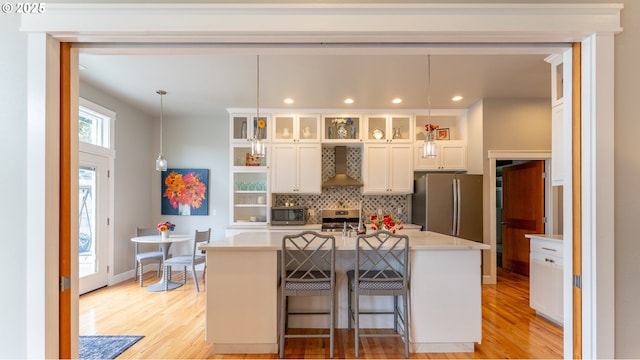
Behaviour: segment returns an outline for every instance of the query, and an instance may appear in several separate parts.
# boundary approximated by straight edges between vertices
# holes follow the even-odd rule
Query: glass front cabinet
[[[344,114],[346,115],[329,115],[323,116],[322,123],[322,143],[328,143],[338,144],[341,143],[357,143],[362,142],[361,117],[360,115]]]
[[[410,115],[370,115],[365,117],[364,126],[364,142],[392,142],[409,143],[413,142],[413,117]]]
[[[268,142],[270,125],[270,116],[261,114],[259,118],[254,114],[231,114],[231,130],[230,161],[231,165],[230,178],[232,189],[230,199],[230,221],[232,225],[266,225],[269,220],[269,211],[270,205],[268,167],[270,152],[270,144],[266,148],[266,157],[254,157],[251,153],[251,140],[254,136],[259,135]],[[264,121],[264,127],[260,128],[258,124],[258,120]]]

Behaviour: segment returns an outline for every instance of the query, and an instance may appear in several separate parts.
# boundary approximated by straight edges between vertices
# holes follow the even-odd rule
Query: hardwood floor
[[[278,358],[278,354],[216,355],[211,353],[211,346],[205,342],[205,292],[200,279],[201,292],[196,294],[192,279],[188,278],[187,285],[172,291],[153,293],[139,287],[133,279],[110,287],[97,290],[80,297],[79,318],[81,335],[144,335],[144,338],[123,353],[117,358],[193,359],[198,358],[227,359],[269,359]],[[483,285],[483,342],[475,345],[474,353],[428,353],[412,354],[411,358],[419,359],[514,358],[563,358],[562,328],[539,316],[529,307],[528,292],[528,277],[500,270],[497,285]],[[361,342],[360,358],[371,359],[403,358],[402,341],[394,338],[364,338]],[[328,339],[287,339],[285,358],[329,358]],[[335,358],[354,358],[353,343],[353,332],[341,329],[336,331]],[[155,272],[148,272],[145,276],[145,284],[156,283]],[[181,273],[174,272],[173,279],[180,279]],[[311,329],[302,331],[322,331]]]

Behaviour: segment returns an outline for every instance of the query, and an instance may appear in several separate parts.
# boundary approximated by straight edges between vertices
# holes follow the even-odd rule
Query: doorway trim
[[[59,221],[57,207],[61,200],[56,180],[39,181],[34,179],[59,179],[59,128],[60,42],[109,43],[134,48],[142,43],[159,48],[164,44],[174,44],[178,48],[213,43],[219,48],[239,46],[254,50],[280,48],[294,49],[311,45],[349,51],[350,47],[365,46],[372,53],[382,53],[401,46],[412,46],[416,53],[435,52],[450,44],[449,50],[471,44],[476,51],[498,54],[512,46],[530,50],[575,42],[584,42],[583,97],[583,162],[582,174],[584,206],[580,215],[586,225],[582,234],[585,247],[583,268],[585,333],[582,353],[585,358],[614,358],[614,336],[613,247],[614,231],[612,217],[614,206],[613,170],[614,35],[622,31],[620,20],[621,4],[248,4],[122,4],[47,4],[47,13],[22,16],[22,31],[28,32],[28,117],[27,170],[30,180],[27,185],[27,248],[41,250],[30,252],[26,260],[26,278],[29,285],[26,296],[27,342],[26,357],[42,358],[58,357],[58,340],[57,301],[45,301],[57,297],[57,252],[61,238],[43,229],[57,229]],[[572,347],[565,345],[565,357],[573,357]],[[599,130],[597,139],[590,128]]]
[[[483,274],[483,283],[488,284],[495,284],[497,280],[497,253],[496,249],[497,241],[497,232],[496,223],[497,215],[496,206],[496,172],[497,168],[496,164],[497,160],[545,160],[545,173],[549,174],[551,151],[543,150],[488,150],[489,166],[489,195],[488,199],[489,205],[489,222],[491,225],[489,229],[490,259],[489,274]],[[552,214],[550,201],[551,191],[551,181],[545,181],[545,214]],[[549,222],[545,226],[545,230],[548,231]]]
[[[550,174],[550,169],[551,151],[543,150],[488,150],[489,168],[489,194],[488,198],[489,216],[489,242],[490,246],[489,267],[489,273],[483,273],[483,284],[496,284],[497,280],[497,229],[496,224],[497,220],[496,201],[496,192],[497,188],[496,184],[497,178],[496,173],[498,160],[545,160],[545,174]],[[553,193],[550,179],[545,180],[545,216],[549,217],[553,217]],[[545,225],[545,233],[549,233],[551,227],[553,227],[553,223],[546,222]]]

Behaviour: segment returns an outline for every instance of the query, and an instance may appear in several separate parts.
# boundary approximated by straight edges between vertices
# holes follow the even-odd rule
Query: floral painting
[[[208,197],[209,169],[169,169],[161,174],[162,182],[161,215],[181,215],[185,216],[194,215],[208,215]]]

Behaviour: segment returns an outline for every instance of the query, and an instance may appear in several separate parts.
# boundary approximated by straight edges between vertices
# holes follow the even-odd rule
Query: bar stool
[[[387,231],[379,231],[368,235],[360,235],[356,237],[355,269],[347,271],[348,293],[348,328],[352,329],[352,320],[355,325],[355,356],[359,357],[359,337],[403,337],[405,348],[405,357],[409,358],[409,309],[408,305],[409,287],[409,259],[408,254],[409,238],[405,235],[397,235]],[[391,334],[360,334],[360,315],[385,314],[394,316],[394,328],[396,332]],[[392,311],[361,311],[359,304],[359,296],[394,296],[394,307]],[[398,296],[402,296],[402,310],[398,306]]]
[[[334,333],[335,327],[334,323],[335,273],[335,237],[328,235],[324,235],[311,231],[306,231],[295,235],[285,235],[282,242],[280,291],[281,289],[279,343],[279,352],[280,358],[284,358],[284,347],[286,338],[318,337],[330,339],[330,357],[334,358]],[[287,334],[287,324],[289,315],[329,315],[329,334]],[[330,300],[330,309],[322,312],[299,312],[293,313],[288,311],[288,299],[292,296],[328,296]]]

